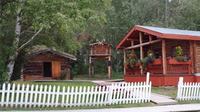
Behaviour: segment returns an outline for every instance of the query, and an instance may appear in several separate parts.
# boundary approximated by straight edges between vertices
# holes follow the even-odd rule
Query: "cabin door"
[[[46,77],[52,77],[52,63],[50,62],[43,62],[43,76]]]
[[[59,78],[61,73],[61,63],[58,61],[52,61],[52,74],[53,78]]]

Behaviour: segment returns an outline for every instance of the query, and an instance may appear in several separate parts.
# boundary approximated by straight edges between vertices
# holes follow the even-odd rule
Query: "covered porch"
[[[125,81],[131,82],[140,81],[144,81],[146,72],[151,72],[151,81],[154,86],[177,85],[178,81],[178,77],[183,76],[186,81],[194,81],[198,80],[194,74],[195,72],[195,54],[196,40],[191,38],[187,38],[187,36],[173,34],[177,31],[163,28],[151,27],[139,26],[135,26],[126,36],[120,43],[117,47],[122,49],[124,54],[124,77]]]

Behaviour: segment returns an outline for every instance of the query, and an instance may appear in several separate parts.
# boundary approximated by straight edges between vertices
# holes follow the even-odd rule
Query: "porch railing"
[[[189,74],[187,75],[191,74],[192,68],[191,66],[192,64],[191,60],[184,62],[179,62],[175,60],[172,60],[168,59],[167,62],[167,74]],[[152,63],[147,65],[146,72],[150,72],[153,75],[161,75],[163,74],[162,59],[156,59],[155,62]],[[135,66],[135,67],[131,69],[126,67],[126,75],[141,75],[141,74],[140,70],[141,72],[140,66]]]

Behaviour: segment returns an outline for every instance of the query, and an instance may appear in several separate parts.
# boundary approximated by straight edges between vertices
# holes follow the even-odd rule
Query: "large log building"
[[[184,77],[185,81],[191,81],[195,82],[200,81],[200,75],[199,77],[200,71],[200,31],[194,31],[174,29],[155,27],[149,26],[145,26],[135,25],[121,41],[117,46],[117,49],[123,50],[124,54],[124,77],[125,81],[144,81],[146,72],[150,72],[151,76],[150,78],[154,86],[160,86],[177,85],[179,76]],[[141,63],[139,64],[136,63],[133,68],[127,67],[127,60],[128,52],[134,51],[136,56],[139,60],[144,60],[144,58],[148,56],[148,51],[150,50],[155,54],[155,59],[144,67]],[[175,56],[175,52],[180,52],[181,49],[182,55],[187,59],[184,61],[177,61]],[[179,48],[179,51],[176,49]]]

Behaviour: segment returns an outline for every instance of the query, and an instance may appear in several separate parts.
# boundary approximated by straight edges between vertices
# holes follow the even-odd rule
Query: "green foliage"
[[[5,20],[1,20],[3,21],[0,25],[0,29],[4,29],[2,30],[0,30],[0,83],[2,83],[6,81],[7,81],[8,78],[7,75],[8,77],[7,72],[7,68],[6,64],[8,59],[8,57],[13,51],[12,47],[9,45],[11,45],[12,35],[10,32],[8,27],[9,27],[9,24],[5,23],[9,21]]]
[[[181,46],[177,46],[176,48],[175,46],[175,56],[183,56],[183,50]]]
[[[190,59],[186,56],[184,56],[184,54],[183,50],[181,46],[177,46],[176,48],[175,46],[175,59],[178,61],[188,61]]]
[[[146,69],[146,66],[151,63],[153,63],[154,59],[155,61],[155,56],[153,51],[152,50],[148,50],[147,52],[147,56],[144,58],[142,59],[144,60],[141,60],[143,67],[143,69]]]
[[[154,61],[154,58],[153,58],[149,56],[145,57],[141,60],[141,62],[144,70],[145,68],[146,70],[146,66]]]
[[[5,63],[4,60],[3,61],[0,57],[0,66],[1,64],[0,69],[0,84],[1,84],[7,81],[8,77],[6,76],[8,76],[6,72],[6,67],[4,63]]]
[[[127,64],[129,68],[134,68],[134,67],[139,61],[134,51],[131,51],[127,56]]]
[[[51,48],[55,48],[59,50],[74,54],[76,54],[77,50],[81,47],[82,43],[76,40],[79,33],[85,32],[89,32],[92,34],[97,34],[91,30],[104,26],[103,24],[106,22],[106,18],[105,11],[109,6],[110,0],[103,0],[99,1],[93,0],[78,0],[74,1],[68,0],[56,0],[52,1],[46,0],[29,0],[23,1],[11,1],[0,4],[3,5],[1,9],[1,14],[3,15],[0,19],[0,29],[1,27],[0,34],[0,38],[7,41],[1,46],[3,50],[5,48],[2,46],[8,47],[12,50],[7,54],[5,52],[1,52],[1,56],[5,56],[3,64],[6,66],[8,59],[8,57],[12,56],[16,51],[18,47],[19,47],[31,39],[31,38],[39,29],[43,29],[27,46],[26,44],[24,51],[28,52],[33,46],[40,45],[44,45]],[[17,12],[21,10],[19,17],[21,17],[20,24],[22,28],[20,34],[19,45],[12,42],[15,40],[15,24]],[[14,66],[24,65],[22,63],[18,63]],[[6,71],[5,67],[4,69],[5,73]]]
[[[32,42],[25,47],[24,51],[27,52],[34,46],[40,46],[45,45],[45,46],[74,54],[77,54],[78,59],[79,59],[76,65],[74,65],[73,70],[75,74],[86,74],[89,70],[85,70],[88,66],[88,44],[97,40],[105,39],[107,42],[112,44],[112,66],[114,71],[121,72],[123,64],[123,55],[121,51],[116,51],[115,47],[128,31],[135,25],[168,26],[168,27],[193,30],[200,30],[200,4],[199,0],[173,0],[167,3],[168,11],[165,10],[166,0],[91,0],[22,0],[23,2],[8,0],[10,1],[3,0],[0,12],[0,51],[0,75],[5,74],[7,70],[6,66],[9,56],[13,55],[15,51],[14,47],[19,47],[29,40],[40,28],[43,28],[42,32],[34,38]],[[21,18],[20,22],[22,27],[20,38],[19,46],[14,46],[13,41],[15,37],[15,32],[16,12],[21,8],[22,10],[20,14]],[[77,39],[82,33],[88,34],[92,38],[81,41]],[[102,66],[105,64],[100,63],[96,71],[103,71]],[[129,60],[134,64],[135,60]],[[21,60],[18,64],[21,65]],[[147,62],[150,59],[146,59]]]

